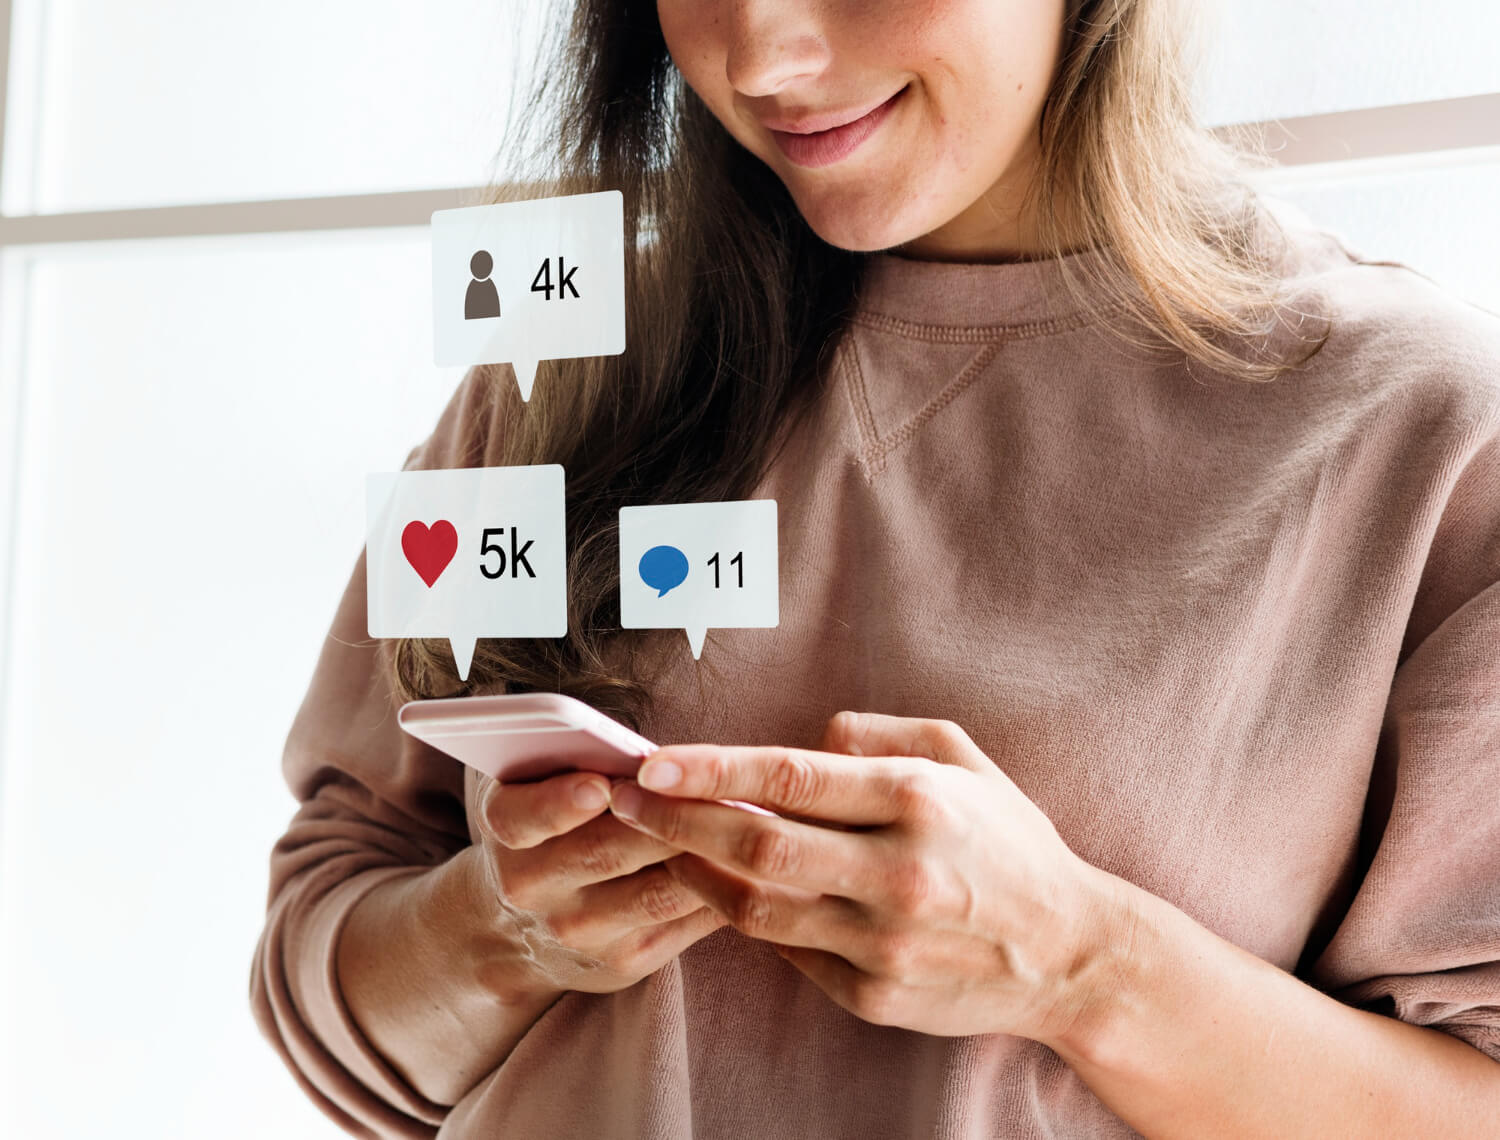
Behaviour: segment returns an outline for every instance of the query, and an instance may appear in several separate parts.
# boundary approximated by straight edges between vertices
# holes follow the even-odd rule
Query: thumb
[[[995,765],[960,727],[952,721],[890,716],[878,713],[842,711],[830,719],[825,729],[821,745],[823,751],[859,756],[896,756],[923,757],[935,762],[968,768],[977,771],[994,771]]]

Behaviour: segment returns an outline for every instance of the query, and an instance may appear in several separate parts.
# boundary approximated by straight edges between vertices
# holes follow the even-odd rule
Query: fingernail
[[[681,779],[682,771],[676,763],[668,760],[649,761],[643,765],[637,774],[637,781],[643,786],[650,789],[664,790],[678,785]]]
[[[596,810],[604,806],[609,800],[608,792],[600,782],[591,780],[578,785],[575,789],[574,798],[576,806],[585,810]]]
[[[641,794],[638,788],[628,782],[615,785],[611,799],[611,808],[614,814],[627,820],[634,821],[638,813],[641,803]]]

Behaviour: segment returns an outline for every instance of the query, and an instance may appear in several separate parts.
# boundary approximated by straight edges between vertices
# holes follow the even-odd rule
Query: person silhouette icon
[[[473,279],[467,289],[465,303],[465,320],[496,318],[501,315],[500,303],[496,286],[490,277],[493,267],[492,257],[486,250],[479,250],[471,258],[470,266]]]

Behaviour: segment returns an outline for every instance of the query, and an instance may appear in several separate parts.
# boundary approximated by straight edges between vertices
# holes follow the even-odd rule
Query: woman
[[[303,805],[273,854],[269,912],[251,983],[258,1021],[316,1102],[352,1133],[383,1136],[858,1137],[1493,1137],[1500,1114],[1500,705],[1500,323],[1398,264],[1363,260],[1279,204],[1258,202],[1240,177],[1252,160],[1194,126],[1182,53],[1184,7],[1160,0],[889,0],[808,5],[768,0],[583,0],[568,51],[538,100],[563,120],[554,192],[620,187],[627,203],[631,340],[625,356],[554,366],[523,409],[505,368],[471,372],[412,467],[563,462],[569,485],[570,633],[565,641],[483,642],[467,687],[457,684],[444,642],[370,643],[359,563],[288,743],[284,774]],[[617,629],[614,520],[622,504],[775,497],[781,516],[782,620],[778,630],[719,631],[695,664],[677,636]],[[578,772],[523,786],[483,781],[395,729],[398,699],[507,689],[560,689],[634,722],[663,747],[630,783]],[[722,796],[764,803],[774,820],[709,802]]]

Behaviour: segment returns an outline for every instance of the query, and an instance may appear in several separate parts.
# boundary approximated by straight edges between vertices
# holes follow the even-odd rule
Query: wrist
[[[423,912],[454,961],[455,974],[472,979],[468,989],[479,994],[485,1003],[536,1011],[548,1007],[563,992],[540,974],[512,914],[502,906],[487,867],[483,848],[476,843],[453,856],[443,868],[443,875],[433,881]]]
[[[1047,1017],[1045,1033],[1035,1038],[1065,1058],[1090,1056],[1101,1049],[1135,999],[1143,940],[1151,925],[1150,902],[1160,902],[1136,885],[1085,862],[1074,925],[1057,997]]]

